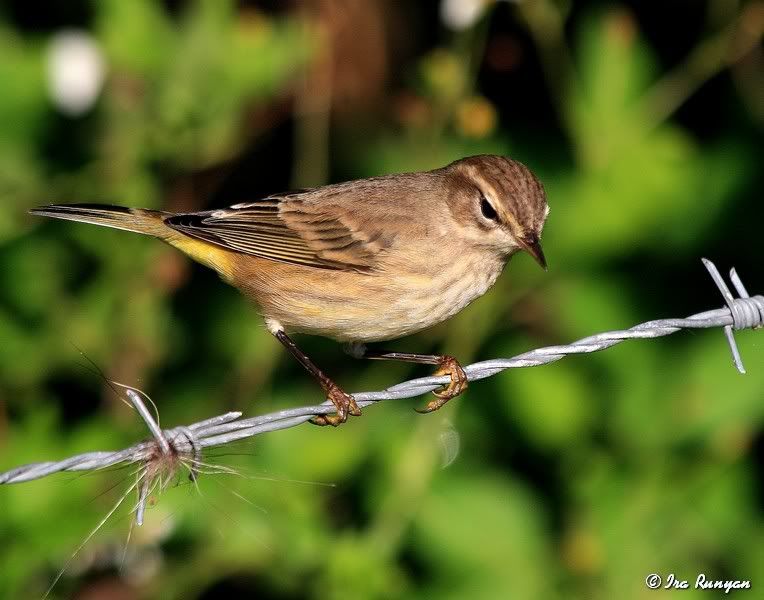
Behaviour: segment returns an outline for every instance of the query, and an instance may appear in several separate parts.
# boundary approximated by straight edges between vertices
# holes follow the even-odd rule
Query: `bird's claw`
[[[458,361],[453,356],[443,356],[442,360],[437,371],[433,374],[436,376],[449,375],[451,380],[448,384],[431,392],[437,397],[426,404],[425,408],[415,410],[420,413],[428,413],[437,410],[447,403],[448,401],[464,392],[468,385],[468,381],[466,373]]]
[[[331,383],[327,387],[326,391],[327,397],[334,405],[336,409],[336,413],[331,415],[317,415],[309,421],[315,425],[324,426],[329,425],[336,427],[345,422],[349,415],[358,416],[362,414],[360,409],[352,395],[346,393],[335,384]]]

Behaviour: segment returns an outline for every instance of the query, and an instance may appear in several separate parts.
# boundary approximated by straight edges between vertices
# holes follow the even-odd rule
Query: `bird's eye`
[[[481,211],[483,216],[487,219],[496,221],[498,220],[498,216],[495,210],[485,197],[485,196],[481,194]]]

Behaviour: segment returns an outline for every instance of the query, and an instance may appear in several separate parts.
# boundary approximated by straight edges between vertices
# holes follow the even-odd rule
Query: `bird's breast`
[[[441,322],[455,315],[471,302],[485,293],[494,283],[501,272],[501,267],[478,260],[470,260],[460,256],[449,263],[439,265],[439,270],[425,274],[407,273],[399,276],[396,282],[398,291],[390,300],[385,312],[391,322],[396,323],[399,327],[396,337],[410,334]]]

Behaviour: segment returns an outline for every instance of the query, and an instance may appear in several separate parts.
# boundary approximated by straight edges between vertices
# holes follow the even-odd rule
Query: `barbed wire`
[[[58,461],[31,463],[0,474],[0,484],[22,483],[64,471],[95,471],[118,465],[139,464],[138,478],[133,487],[138,489],[135,523],[141,526],[149,492],[160,479],[174,473],[174,468],[181,464],[188,468],[190,479],[196,480],[200,468],[204,449],[228,444],[265,433],[295,427],[318,415],[331,414],[335,409],[331,402],[279,411],[244,419],[241,412],[230,412],[189,425],[162,430],[142,399],[147,397],[142,391],[123,385],[126,397],[144,420],[153,437],[123,450],[89,452]],[[730,272],[730,279],[739,296],[735,299],[715,265],[707,259],[701,259],[726,302],[726,307],[695,314],[686,318],[653,320],[627,329],[596,334],[565,345],[548,346],[523,353],[511,358],[500,358],[479,362],[463,367],[469,381],[484,379],[507,369],[537,366],[558,361],[568,355],[596,352],[630,339],[646,339],[666,336],[681,330],[722,327],[732,353],[733,363],[741,374],[746,372],[734,337],[734,330],[760,328],[764,323],[764,295],[750,296],[734,268]],[[413,379],[379,391],[352,394],[361,408],[383,401],[411,398],[425,394],[450,382],[449,376],[432,376]]]

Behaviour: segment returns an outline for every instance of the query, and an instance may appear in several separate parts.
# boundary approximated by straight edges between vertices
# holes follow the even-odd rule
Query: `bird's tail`
[[[118,206],[97,204],[71,204],[67,205],[51,205],[34,208],[29,211],[31,214],[93,224],[164,238],[171,234],[172,230],[164,224],[164,217],[170,214],[154,210],[122,207]]]

